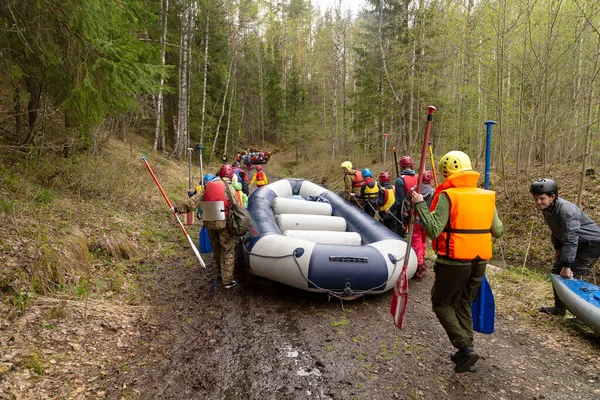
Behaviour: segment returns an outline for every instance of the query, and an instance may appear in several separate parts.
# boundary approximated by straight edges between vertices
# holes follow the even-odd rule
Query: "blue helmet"
[[[365,167],[362,171],[362,174],[363,178],[370,177],[372,177],[372,171],[370,169],[366,168]]]
[[[215,176],[209,173],[205,175],[203,181],[205,182],[203,183],[209,182],[215,179]]]

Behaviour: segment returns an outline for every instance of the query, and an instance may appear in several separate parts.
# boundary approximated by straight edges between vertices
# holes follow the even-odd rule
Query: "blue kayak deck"
[[[600,308],[600,287],[588,282],[576,279],[560,279],[565,286],[579,297],[596,307]]]

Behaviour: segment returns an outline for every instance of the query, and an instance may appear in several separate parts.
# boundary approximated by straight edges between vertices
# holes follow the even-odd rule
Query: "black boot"
[[[458,373],[471,372],[471,369],[480,358],[473,348],[466,348],[459,350],[456,355],[456,361],[455,372]]]

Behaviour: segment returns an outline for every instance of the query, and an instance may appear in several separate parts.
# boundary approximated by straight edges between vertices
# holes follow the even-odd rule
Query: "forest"
[[[534,207],[528,188],[534,178],[549,177],[559,182],[560,196],[579,205],[596,222],[600,221],[598,170],[600,166],[600,0],[363,0],[358,10],[350,0],[155,0],[1,0],[0,11],[0,399],[86,398],[368,399],[597,399],[600,395],[599,341],[589,327],[537,312],[553,300],[548,274],[554,253],[548,227]],[[479,372],[455,375],[448,353],[451,347],[430,306],[433,270],[421,281],[411,280],[406,325],[398,331],[390,315],[391,292],[344,301],[296,289],[253,275],[247,266],[236,264],[237,287],[233,290],[222,288],[213,255],[203,254],[207,268],[201,268],[140,158],[146,157],[173,203],[181,202],[198,181],[197,151],[192,164],[189,150],[204,145],[204,172],[212,171],[244,149],[269,150],[273,159],[264,167],[271,183],[285,177],[305,178],[335,191],[343,186],[339,163],[350,159],[355,166],[396,173],[392,149],[419,162],[426,130],[426,114],[435,105],[430,139],[436,159],[452,149],[469,153],[475,170],[483,172],[486,152],[486,121],[493,120],[491,183],[505,235],[496,241],[486,275],[494,292],[496,329],[493,335],[476,334]],[[201,218],[186,228],[195,241],[200,236]],[[430,250],[425,260],[432,266],[434,255]]]
[[[383,134],[403,153],[418,153],[428,104],[437,106],[432,145],[440,154],[452,148],[463,150],[478,160],[483,156],[484,120],[498,121],[493,149],[497,170],[506,173],[505,163],[520,171],[539,165],[547,173],[555,163],[597,167],[600,150],[598,131],[600,104],[597,87],[600,68],[600,4],[594,0],[462,1],[442,0],[424,1],[368,0],[355,16],[343,0],[327,10],[314,7],[308,0],[105,0],[58,1],[6,0],[0,7],[2,26],[0,80],[1,139],[4,150],[20,152],[54,152],[66,150],[96,151],[111,136],[143,135],[153,141],[153,149],[183,158],[187,147],[202,143],[218,159],[250,144],[263,145],[265,141],[288,148],[296,148],[304,160],[325,159],[333,163],[362,154],[380,154]],[[306,153],[305,144],[314,143],[314,155]]]

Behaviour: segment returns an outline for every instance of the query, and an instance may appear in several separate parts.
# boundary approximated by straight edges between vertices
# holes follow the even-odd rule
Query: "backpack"
[[[401,209],[400,216],[400,222],[404,228],[407,228],[410,222],[410,215],[411,201],[410,196],[407,195],[404,199]],[[423,196],[424,200],[428,205],[431,204],[434,192],[433,190],[430,190],[425,193],[421,193]],[[414,187],[409,189],[414,190],[416,188],[416,184]]]
[[[226,222],[227,228],[230,234],[237,237],[244,236],[249,230],[251,219],[249,212],[241,206],[235,203],[230,192],[226,186],[225,191],[230,203]]]

